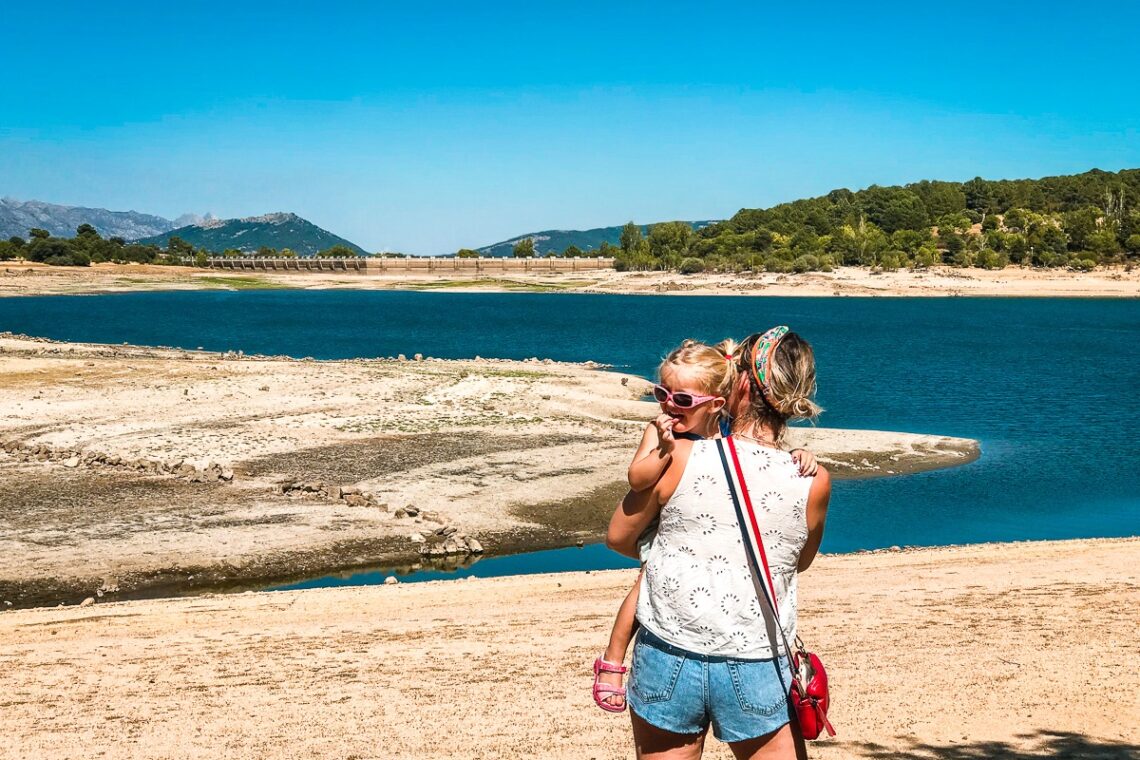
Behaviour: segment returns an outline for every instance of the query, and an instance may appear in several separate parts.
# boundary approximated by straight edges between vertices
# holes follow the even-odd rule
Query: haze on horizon
[[[0,196],[163,215],[211,212],[224,219],[290,210],[369,249],[441,254],[547,228],[581,229],[625,223],[726,218],[742,207],[763,207],[844,187],[906,183],[921,179],[1018,178],[1140,167],[1140,88],[1129,53],[1140,34],[1140,6],[1122,1],[1087,7],[1057,2],[1011,2],[976,13],[891,2],[868,8],[827,2],[800,9],[756,3],[677,4],[580,2],[558,8],[506,1],[484,9],[447,1],[423,9],[342,2],[200,2],[116,10],[70,0],[41,7],[7,5],[0,14],[9,33],[0,54],[7,81],[0,105]]]

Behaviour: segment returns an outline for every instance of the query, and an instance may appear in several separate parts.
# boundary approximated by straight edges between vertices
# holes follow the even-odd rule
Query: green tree
[[[322,258],[354,258],[358,257],[358,253],[354,249],[342,244],[337,244],[316,253],[317,257]]]
[[[204,250],[198,250],[194,255],[194,261],[196,266],[200,268],[205,268],[208,264],[208,253]]]
[[[535,246],[533,238],[525,238],[518,241],[514,246],[512,250],[514,258],[531,258],[535,256]]]
[[[573,244],[569,244],[562,253],[563,258],[578,258],[584,255],[581,249]]]
[[[179,236],[172,236],[168,239],[167,246],[167,253],[172,257],[187,257],[194,256],[194,247]]]
[[[694,257],[690,257],[685,259],[680,263],[679,270],[680,274],[693,274],[705,271],[705,262],[698,258]]]
[[[51,237],[50,233],[46,230],[41,228],[31,228],[29,231],[29,236],[34,240],[45,240]]]
[[[278,255],[276,249],[268,246],[260,246],[255,255],[260,258],[274,258]]]
[[[616,246],[614,246],[607,241],[603,241],[597,250],[597,256],[603,258],[614,258],[622,250]]]
[[[1133,234],[1128,237],[1125,242],[1125,249],[1128,253],[1128,254],[1133,256],[1140,255],[1140,233]]]
[[[650,227],[648,239],[650,255],[662,263],[664,267],[671,268],[678,267],[689,250],[689,242],[692,235],[692,228],[688,223],[676,221],[656,224]]]
[[[467,248],[462,248],[457,251],[456,256],[458,258],[478,258],[480,254],[475,250]]]
[[[620,238],[620,246],[623,252],[628,256],[632,256],[643,238],[641,228],[631,221],[623,226]]]
[[[290,248],[284,248],[279,251],[277,255],[281,258],[286,259],[294,259],[298,257],[297,252]],[[227,251],[222,254],[225,255],[229,255],[229,251]],[[240,252],[238,252],[240,256]]]

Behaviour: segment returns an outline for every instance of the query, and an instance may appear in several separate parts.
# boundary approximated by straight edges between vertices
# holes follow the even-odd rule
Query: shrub
[[[705,269],[705,263],[700,259],[694,257],[684,258],[679,267],[679,272],[682,274],[691,274],[703,272]]]
[[[792,268],[794,272],[801,273],[819,269],[819,260],[815,255],[809,254],[805,254],[796,258],[792,263]]]
[[[1069,263],[1069,268],[1079,271],[1085,272],[1092,271],[1097,265],[1096,261],[1090,258],[1077,258],[1075,255]]]
[[[998,252],[988,248],[979,252],[975,258],[974,263],[975,266],[986,269],[999,269],[1003,268],[1009,264],[1009,258],[1007,254]]]
[[[765,259],[764,267],[768,272],[785,273],[793,272],[792,262],[776,256],[772,256]]]

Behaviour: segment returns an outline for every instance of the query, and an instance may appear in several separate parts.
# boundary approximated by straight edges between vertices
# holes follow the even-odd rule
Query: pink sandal
[[[593,697],[596,704],[603,710],[614,713],[623,712],[626,708],[626,688],[599,682],[600,673],[611,673],[626,674],[629,670],[625,665],[611,663],[599,656],[595,661],[593,667],[594,672]],[[618,695],[622,697],[621,706],[613,705],[604,700],[611,695]]]

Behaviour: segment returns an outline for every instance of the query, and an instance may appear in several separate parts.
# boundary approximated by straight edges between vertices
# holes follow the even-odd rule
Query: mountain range
[[[288,248],[300,256],[312,256],[335,245],[342,245],[361,255],[366,255],[365,251],[355,244],[315,225],[293,213],[279,212],[258,216],[227,220],[209,219],[141,239],[139,243],[166,246],[170,238],[176,236],[195,247],[218,253],[231,248],[252,254],[263,247],[279,250]]]
[[[71,238],[81,224],[90,224],[105,238],[120,237],[126,240],[165,247],[170,237],[177,236],[196,247],[215,252],[233,249],[252,253],[263,247],[278,249],[288,248],[303,256],[310,256],[335,245],[344,245],[359,254],[365,253],[359,246],[315,225],[293,213],[276,213],[238,219],[219,220],[210,215],[185,214],[174,220],[133,211],[110,211],[105,209],[67,206],[32,200],[23,202],[4,197],[0,202],[0,240],[15,236],[27,238],[31,228],[43,228],[56,237]]]
[[[91,224],[105,238],[120,237],[126,240],[133,240],[166,232],[178,226],[175,222],[158,216],[130,211],[121,212],[95,208],[65,206],[33,200],[23,202],[10,198],[0,198],[0,239],[6,239],[12,236],[27,238],[31,228],[45,229],[53,236],[70,238],[76,234],[76,228],[82,224]]]
[[[605,241],[613,245],[619,245],[623,225],[585,230],[548,230],[524,234],[513,238],[476,249],[482,256],[503,257],[513,256],[513,246],[522,240],[529,238],[534,240],[536,255],[541,256],[551,252],[561,253],[568,245],[573,245],[586,252],[596,249]],[[696,230],[713,223],[715,220],[686,222]],[[650,225],[641,225],[642,234],[647,236]]]

